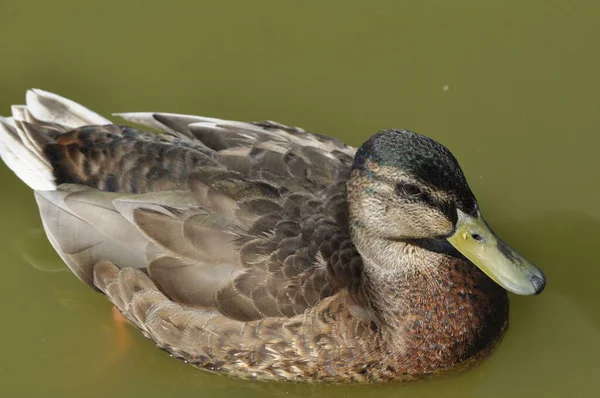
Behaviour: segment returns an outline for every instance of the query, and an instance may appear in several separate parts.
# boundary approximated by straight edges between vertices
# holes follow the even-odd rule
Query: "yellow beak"
[[[539,294],[545,288],[546,279],[544,273],[536,266],[515,251],[503,241],[490,229],[481,216],[473,217],[457,209],[458,217],[455,233],[447,239],[453,246],[499,285],[511,292],[522,295]]]

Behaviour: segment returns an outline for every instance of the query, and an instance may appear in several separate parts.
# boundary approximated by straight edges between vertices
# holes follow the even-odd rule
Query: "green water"
[[[540,297],[512,297],[510,331],[491,359],[467,374],[418,384],[382,386],[315,386],[246,382],[209,374],[172,359],[131,328],[125,345],[112,319],[110,303],[71,276],[45,240],[31,191],[4,166],[0,164],[0,245],[1,261],[0,298],[1,330],[0,394],[4,397],[233,397],[237,396],[400,397],[595,397],[600,389],[600,264],[596,253],[600,248],[600,156],[600,3],[593,1],[324,1],[316,2],[258,1],[186,2],[107,0],[98,5],[62,0],[28,2],[1,0],[0,13],[0,113],[9,113],[9,104],[23,102],[25,89],[37,86],[77,100],[102,113],[157,110],[247,120],[272,119],[336,137],[357,145],[379,129],[394,127],[410,128],[441,141],[457,155],[487,218],[497,232],[546,271],[549,286]]]

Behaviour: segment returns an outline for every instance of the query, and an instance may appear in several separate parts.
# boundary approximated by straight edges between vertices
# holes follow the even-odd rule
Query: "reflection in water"
[[[14,241],[15,250],[20,254],[23,260],[33,268],[38,271],[50,273],[63,272],[70,272],[67,266],[61,260],[56,258],[55,252],[48,244],[47,237],[42,227],[29,229],[25,234]]]

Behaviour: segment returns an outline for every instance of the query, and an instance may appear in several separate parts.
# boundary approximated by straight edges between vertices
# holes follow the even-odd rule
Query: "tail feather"
[[[25,145],[41,157],[45,161],[47,161],[46,157],[42,156],[45,146],[54,142],[57,137],[60,133],[65,132],[64,129],[46,127],[40,123],[32,123],[21,121],[15,121],[17,130]]]
[[[15,105],[11,107],[12,117],[8,118],[0,117],[0,156],[11,170],[22,180],[34,190],[42,191],[55,190],[56,185],[52,167],[44,152],[43,148],[54,140],[57,134],[72,129],[87,125],[101,125],[112,124],[109,120],[75,102],[52,93],[37,89],[27,91],[26,97],[26,105]]]
[[[1,120],[6,124],[14,128],[16,128],[15,121],[13,117],[4,117],[0,116],[0,120]]]
[[[36,119],[46,122],[58,124],[68,128],[72,129],[87,125],[103,125],[112,124],[109,120],[81,105],[73,101],[55,94],[38,89],[32,89],[27,92],[26,97],[27,108]]]
[[[18,131],[18,127],[14,127],[4,118],[0,118],[0,156],[10,169],[23,181],[34,190],[52,190],[56,189],[52,168],[47,161],[42,160],[43,154],[36,153],[29,145],[25,143]]]

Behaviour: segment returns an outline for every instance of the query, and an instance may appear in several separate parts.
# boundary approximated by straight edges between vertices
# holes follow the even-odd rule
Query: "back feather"
[[[339,141],[273,122],[249,123],[194,116],[163,113],[127,113],[119,115],[127,120],[161,130],[161,135],[112,124],[105,118],[68,99],[38,89],[27,92],[27,106],[13,106],[13,118],[0,119],[0,154],[7,165],[35,191],[44,227],[50,241],[61,257],[81,280],[104,291],[108,282],[94,279],[96,265],[110,263],[121,269],[138,268],[170,299],[184,306],[221,314],[231,319],[246,321],[276,316],[289,317],[302,313],[341,288],[358,289],[353,283],[361,273],[362,263],[349,237],[345,188],[355,150]]]

